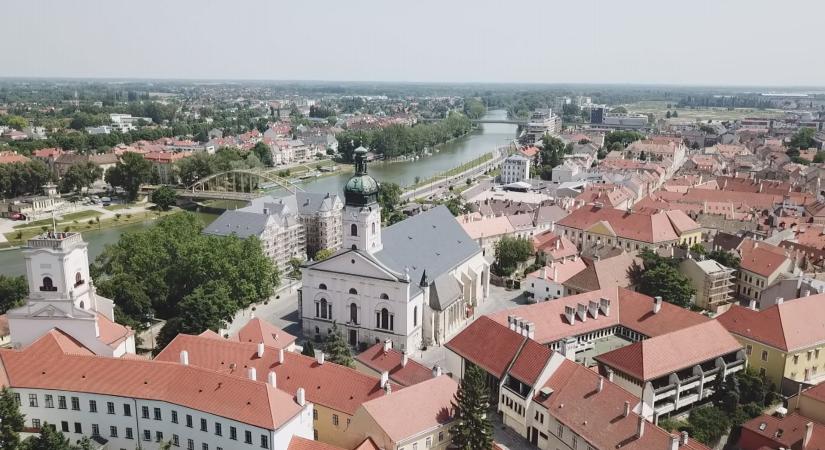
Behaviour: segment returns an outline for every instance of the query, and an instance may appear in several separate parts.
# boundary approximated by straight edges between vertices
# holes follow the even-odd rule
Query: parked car
[[[26,216],[24,214],[20,213],[14,213],[10,215],[11,220],[25,220],[26,218]]]

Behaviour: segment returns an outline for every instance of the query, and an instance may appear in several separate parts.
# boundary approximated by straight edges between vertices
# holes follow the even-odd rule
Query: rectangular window
[[[82,434],[82,424],[78,422],[75,422],[74,425],[74,432],[77,434]]]
[[[69,423],[66,421],[61,421],[61,431],[65,433],[69,433],[70,429],[69,427]]]
[[[99,425],[97,424],[92,424],[92,436],[100,436],[99,427]]]
[[[439,442],[442,442],[444,439],[444,432],[442,431],[440,431],[438,437]]]
[[[161,409],[156,407],[153,409],[154,420],[162,420],[162,418]]]
[[[125,429],[125,435],[126,439],[130,439],[130,440],[134,438],[133,436],[133,432],[132,428],[128,427],[126,428]]]
[[[794,355],[793,358],[793,364],[797,364],[799,359],[799,355]]]
[[[269,447],[268,436],[262,434],[260,437],[260,446],[261,448],[268,449]]]
[[[222,427],[221,423],[217,422],[215,422],[214,426],[215,430],[215,434],[218,436],[222,436]]]
[[[115,426],[110,426],[110,437],[118,437],[118,428]]]
[[[768,352],[765,350],[764,349],[761,353],[761,360],[767,362],[768,360]]]
[[[46,394],[45,397],[45,407],[48,408],[54,408],[53,395],[49,394]]]
[[[163,441],[163,433],[160,431],[156,431],[155,434],[155,438],[156,442],[160,442]]]
[[[187,450],[194,450],[194,442],[192,439],[188,439],[187,444]]]
[[[41,427],[41,423],[40,419],[33,419],[31,420],[32,428],[36,429],[40,429]]]
[[[317,441],[318,439],[318,431],[317,429],[313,429],[313,439]]]
[[[79,398],[77,397],[71,397],[71,409],[76,411],[80,411],[80,405]]]
[[[177,434],[173,434],[172,438],[172,442],[173,446],[178,447],[179,447],[179,437]]]
[[[203,418],[201,418],[200,421],[200,430],[203,431],[207,431],[208,429],[207,424],[207,420]]]
[[[426,448],[431,448],[432,446],[432,437],[427,437],[425,443]]]
[[[114,415],[115,413],[115,407],[114,402],[107,402],[107,413],[110,414]]]
[[[230,426],[230,439],[233,440],[237,440],[237,431],[236,427],[232,426]]]
[[[92,413],[97,413],[97,405],[95,400],[89,400],[89,412]]]
[[[131,408],[129,404],[124,404],[123,407],[123,412],[124,416],[130,417],[131,415]]]
[[[746,353],[747,355],[751,355],[752,351],[752,346],[749,344],[747,344],[746,347]]]
[[[209,447],[207,443],[202,443],[202,450],[209,450]]]
[[[38,403],[37,394],[30,394],[28,395],[29,401],[29,406],[32,407],[37,407],[38,405]]]
[[[178,415],[177,411],[173,410],[171,413],[171,422],[177,424],[178,422]]]
[[[20,395],[19,393],[14,393],[14,399],[15,403],[19,406],[21,404],[21,400]]]
[[[145,419],[150,419],[149,408],[148,406],[141,406],[141,417]]]
[[[245,436],[244,441],[247,444],[252,444],[252,435],[251,431],[247,430],[245,430],[244,435]]]
[[[193,426],[193,419],[191,415],[187,414],[186,417],[186,426],[190,428],[194,427]]]
[[[337,414],[333,414],[332,417],[332,421],[334,426],[338,426],[339,424],[339,419]]]
[[[149,430],[143,430],[143,440],[146,441],[151,441],[151,431]]]

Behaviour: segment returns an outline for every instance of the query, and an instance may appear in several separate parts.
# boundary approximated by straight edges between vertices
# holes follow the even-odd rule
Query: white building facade
[[[505,184],[513,183],[528,180],[530,179],[530,168],[531,164],[529,159],[523,156],[515,154],[508,157],[503,161],[501,169],[501,182]]]

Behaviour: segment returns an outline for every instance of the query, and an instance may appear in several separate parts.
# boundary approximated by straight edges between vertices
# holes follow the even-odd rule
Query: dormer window
[[[48,292],[52,292],[57,291],[57,287],[53,285],[53,282],[51,278],[47,276],[48,277],[43,277],[42,282],[42,284],[40,288],[40,291]]]
[[[75,278],[75,282],[74,287],[77,287],[84,284],[85,282],[82,277],[82,274],[79,272],[77,272]]]

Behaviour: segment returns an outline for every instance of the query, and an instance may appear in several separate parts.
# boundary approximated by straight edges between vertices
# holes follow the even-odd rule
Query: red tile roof
[[[616,209],[585,206],[574,211],[569,215],[559,221],[557,225],[579,230],[587,230],[599,223],[603,223],[619,237],[649,243],[657,243],[677,240],[681,234],[687,231],[697,230],[701,227],[679,210],[649,214]]]
[[[378,372],[387,371],[391,380],[403,386],[408,386],[422,382],[432,378],[432,370],[408,357],[407,364],[402,367],[403,353],[397,350],[391,348],[384,352],[384,343],[377,343],[356,356],[356,360],[368,367]]]
[[[112,321],[102,314],[97,314],[98,320],[99,340],[111,347],[115,347],[134,334],[133,330],[130,328]]]
[[[268,429],[277,429],[300,412],[301,408],[290,395],[273,388],[265,383],[242,379],[202,368],[168,362],[87,355],[60,332],[52,331],[22,350],[0,349],[0,373],[4,373],[8,385],[14,388],[48,389],[118,396],[168,402]],[[67,345],[70,353],[63,352]]]
[[[265,381],[270,370],[276,372],[276,382],[278,389],[292,394],[299,388],[305,388],[307,401],[352,415],[364,401],[384,395],[384,390],[380,387],[378,378],[364,374],[353,369],[329,362],[318,364],[315,358],[284,350],[284,364],[278,364],[278,349],[266,346],[262,358],[257,358],[257,344],[180,334],[156,356],[155,360],[166,361],[178,361],[180,352],[184,350],[188,352],[190,365],[202,367],[221,372],[236,378],[246,378],[248,367],[256,367],[257,379]],[[393,390],[401,389],[401,385],[392,385]]]
[[[762,242],[758,242],[746,239],[740,247],[741,260],[740,267],[745,270],[752,272],[764,277],[769,277],[785,265],[788,260],[785,249]]]
[[[549,348],[540,344],[532,339],[528,339],[515,359],[508,373],[520,381],[531,386],[535,384],[553,353]]]
[[[565,359],[544,386],[552,390],[551,394],[544,398],[541,393],[534,399],[546,408],[550,414],[580,436],[591,446],[601,449],[646,450],[668,449],[671,437],[670,433],[650,423],[645,423],[645,431],[640,439],[636,434],[640,416],[631,411],[627,417],[623,416],[625,401],[632,407],[638,403],[638,398],[611,382],[604,379],[601,392],[597,391],[600,375],[580,365]],[[680,445],[678,450],[708,450],[705,446],[690,438],[686,445]]]
[[[30,159],[22,155],[20,155],[15,152],[0,152],[0,164],[25,163]]]
[[[236,333],[230,336],[229,339],[244,342],[263,343],[268,346],[276,348],[287,348],[295,342],[296,337],[286,332],[272,324],[259,318],[253,318]]]
[[[450,423],[453,419],[451,402],[458,388],[457,383],[446,374],[417,384],[397,392],[393,392],[366,402],[362,406],[384,432],[396,443],[442,425]]]
[[[342,448],[321,442],[308,439],[297,436],[293,436],[286,450],[346,450]]]
[[[482,316],[477,319],[449,341],[445,346],[463,358],[468,360],[479,366],[489,373],[499,378],[503,377],[513,359],[523,344],[526,338],[509,329],[506,324],[506,315],[504,327],[488,316]]]
[[[750,420],[742,424],[742,431],[737,446],[743,450],[759,450],[763,448],[771,450],[781,448],[805,450],[818,450],[825,449],[825,426],[796,412],[783,418],[774,416],[763,415]],[[809,422],[813,427],[810,440],[804,448],[802,445]]]
[[[599,290],[530,305],[526,305],[490,314],[489,318],[506,327],[508,315],[516,316],[535,324],[535,332],[534,339],[541,344],[548,344],[570,336],[581,334],[617,325],[621,325],[650,337],[663,334],[709,320],[704,316],[665,302],[658,313],[653,313],[653,298],[622,288]],[[589,305],[590,300],[598,302],[600,298],[608,298],[611,302],[609,316],[600,313],[595,318],[589,314],[585,322],[576,318],[574,325],[569,324],[564,316],[565,306]],[[485,345],[491,340],[478,338]],[[486,352],[483,346],[479,351]]]
[[[642,381],[649,381],[739,350],[742,346],[722,325],[715,321],[708,321],[669,333],[633,343],[633,344],[596,356],[596,360]]]
[[[757,341],[784,351],[794,351],[810,347],[825,340],[825,321],[811,319],[825,317],[825,294],[818,294],[792,300],[788,300],[761,311],[756,311],[736,305],[732,306],[728,311],[715,318],[732,333]]]

